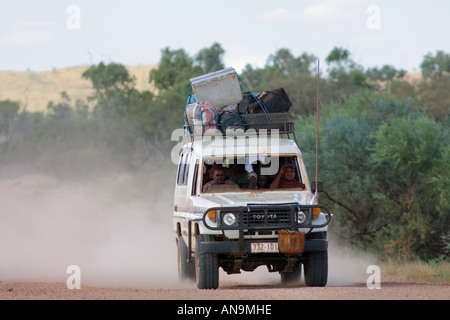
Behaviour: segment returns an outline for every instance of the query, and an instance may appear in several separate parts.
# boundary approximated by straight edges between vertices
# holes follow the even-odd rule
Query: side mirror
[[[317,192],[323,192],[324,190],[324,185],[322,181],[318,181],[317,184],[317,190],[318,188]],[[316,182],[314,181],[312,181],[311,186],[312,192],[314,193],[316,192],[315,188],[316,190]]]

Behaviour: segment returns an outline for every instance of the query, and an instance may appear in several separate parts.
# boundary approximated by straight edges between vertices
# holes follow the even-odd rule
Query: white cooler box
[[[219,71],[207,74],[190,79],[191,84],[196,101],[205,101],[209,103],[219,110],[225,106],[232,105],[237,105],[243,98],[235,68],[230,67]]]

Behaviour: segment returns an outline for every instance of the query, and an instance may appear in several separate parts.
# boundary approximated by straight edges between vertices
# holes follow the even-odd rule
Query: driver
[[[276,177],[270,186],[270,189],[283,188],[300,188],[305,191],[305,186],[302,182],[295,180],[295,170],[293,165],[291,164],[284,164],[280,169]]]

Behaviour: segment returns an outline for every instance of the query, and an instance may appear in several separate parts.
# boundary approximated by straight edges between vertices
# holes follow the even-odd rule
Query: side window
[[[185,157],[185,162],[184,175],[182,185],[187,185],[189,172],[190,167],[191,153],[187,153]]]
[[[197,159],[196,161],[194,171],[194,177],[192,185],[191,194],[193,196],[197,195],[197,186],[198,176],[199,164]]]
[[[187,185],[189,170],[190,165],[191,153],[184,153],[182,154],[181,155],[178,169],[177,180],[177,185]]]
[[[185,164],[184,160],[185,158],[185,154],[181,154],[179,162],[177,178],[177,185],[181,185],[183,184],[183,180],[184,174]]]

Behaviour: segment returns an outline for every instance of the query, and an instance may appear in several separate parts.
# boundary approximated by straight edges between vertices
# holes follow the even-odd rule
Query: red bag
[[[218,122],[218,118],[216,109],[212,105],[207,102],[195,102],[197,103],[189,104],[186,108],[186,121],[190,126],[194,126],[196,130],[194,131],[198,132],[198,128],[204,128],[205,132],[213,131],[215,129]]]

